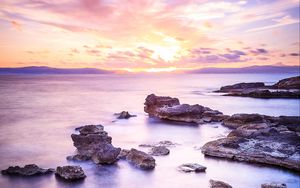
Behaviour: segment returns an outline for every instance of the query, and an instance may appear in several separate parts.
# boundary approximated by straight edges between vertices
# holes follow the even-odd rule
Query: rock
[[[154,169],[156,164],[155,163],[155,159],[150,155],[142,151],[137,150],[132,148],[129,152],[126,157],[126,160],[132,163],[136,166],[142,169],[149,170]]]
[[[287,188],[286,184],[282,183],[265,183],[261,185],[261,188]]]
[[[197,124],[208,122],[219,122],[227,117],[220,112],[197,104],[195,105],[184,104],[180,104],[178,99],[169,97],[161,96],[157,96],[153,94],[147,96],[144,109],[146,113],[147,113],[151,116],[157,117],[163,119],[175,121],[178,121],[194,123],[199,123]]]
[[[78,129],[80,133],[79,135],[75,134],[72,134],[71,137],[74,143],[74,145],[77,149],[78,151],[78,155],[74,158],[83,159],[92,159],[95,163],[104,164],[111,164],[117,161],[117,158],[119,154],[121,149],[120,148],[116,148],[111,144],[112,138],[103,130],[103,126],[97,125],[86,125],[88,126],[83,126]]]
[[[17,166],[10,166],[10,167],[0,172],[4,175],[12,175],[29,176],[40,175],[52,173],[54,172],[54,169],[48,168],[50,169],[45,169],[41,168],[34,164],[28,164],[23,167]]]
[[[58,166],[55,173],[58,176],[66,180],[71,180],[69,181],[84,179],[86,176],[84,172],[80,166]]]
[[[158,156],[162,156],[167,155],[171,152],[170,151],[167,147],[163,146],[156,146],[152,148],[151,149],[149,153],[151,155]]]
[[[151,148],[160,146],[169,147],[173,147],[179,144],[175,143],[174,143],[170,141],[166,140],[164,141],[160,141],[156,143],[146,144],[140,144],[139,147],[151,147]]]
[[[265,84],[261,82],[247,83],[240,83],[221,87],[220,90],[214,91],[216,92],[220,92],[227,93],[223,96],[237,96],[242,97],[263,98],[293,98],[297,99],[300,98],[300,76],[296,77],[294,77],[281,80],[275,84],[271,86],[265,86]],[[293,89],[292,91],[289,89]]]
[[[292,77],[284,79],[283,79],[279,81],[275,84],[272,87],[272,88],[277,89],[300,89],[300,76],[295,76],[297,77]]]
[[[87,161],[91,159],[91,157],[86,155],[83,155],[78,154],[71,156],[67,156],[66,158],[67,160],[82,161]]]
[[[136,115],[132,115],[128,113],[130,112],[126,111],[121,111],[123,112],[117,113],[114,114],[118,116],[117,119],[128,119],[132,117],[136,117]]]
[[[251,83],[239,83],[232,85],[224,86],[220,88],[221,89],[215,92],[231,92],[236,90],[238,91],[247,89],[260,88],[264,87],[266,85],[262,82],[255,82]]]
[[[199,164],[195,163],[185,163],[187,164],[183,164],[178,167],[178,170],[182,172],[197,172],[195,173],[201,172],[205,172],[206,169],[207,168]]]
[[[300,171],[300,149],[299,145],[300,141],[300,129],[295,127],[300,127],[300,117],[293,117],[281,116],[279,117],[265,116],[257,114],[235,114],[223,122],[223,125],[235,129],[229,133],[227,137],[206,143],[202,148],[202,153],[209,156],[232,159],[239,161],[251,162],[267,164],[279,166],[298,171]]]
[[[119,154],[117,158],[120,159],[126,159],[127,156],[130,151],[131,150],[123,149],[122,149]]]
[[[210,184],[210,188],[232,188],[232,186],[224,182],[215,180],[209,180]]]

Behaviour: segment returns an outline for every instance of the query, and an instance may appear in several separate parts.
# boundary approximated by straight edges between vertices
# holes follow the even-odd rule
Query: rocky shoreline
[[[242,97],[263,98],[267,99],[270,98],[284,98],[299,99],[300,97],[300,76],[296,76],[298,77],[294,77],[283,79],[272,85],[267,86],[262,82],[243,83],[239,83],[232,85],[224,86],[219,89],[219,90],[213,92],[222,93],[226,93],[222,96],[235,96]]]

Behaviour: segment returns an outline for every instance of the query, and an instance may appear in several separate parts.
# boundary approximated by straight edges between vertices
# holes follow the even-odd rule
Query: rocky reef
[[[41,168],[35,164],[28,164],[23,167],[17,166],[10,166],[10,167],[0,172],[4,175],[12,175],[27,176],[31,176],[47,174],[52,173],[56,170],[49,168],[50,169],[45,169]]]
[[[108,134],[108,133],[104,131],[104,129],[102,125],[87,125],[76,129],[78,130],[80,134],[72,134],[71,137],[74,143],[74,146],[77,148],[78,154],[74,156],[69,158],[82,160],[81,159],[85,160],[92,159],[95,163],[100,164],[111,164],[117,161],[117,158],[121,150],[120,148],[117,148],[112,145],[112,139]]]
[[[231,159],[241,161],[259,163],[274,165],[279,166],[298,171],[300,171],[300,117],[291,117],[285,116],[275,117],[256,114],[236,114],[223,121],[223,125],[235,130],[229,133],[227,137],[206,143],[202,148],[202,152],[206,155],[211,156]]]
[[[148,95],[144,104],[144,111],[149,114],[149,116],[157,117],[166,120],[177,121],[193,123],[197,123],[199,124],[207,122],[219,122],[226,118],[221,112],[197,104],[193,105],[185,104],[180,104],[179,99],[163,96],[157,96],[153,94]]]
[[[242,97],[263,98],[300,98],[300,76],[296,76],[298,77],[293,77],[284,79],[277,82],[276,84],[267,86],[263,83],[262,82],[244,83],[239,83],[232,85],[224,86],[220,88],[221,89],[214,92],[216,92],[227,93],[223,95],[226,96],[238,96]]]

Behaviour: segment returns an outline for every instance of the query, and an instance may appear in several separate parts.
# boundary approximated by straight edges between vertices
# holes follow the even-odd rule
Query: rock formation
[[[211,180],[209,181],[210,183],[210,188],[232,188],[232,186],[224,182],[215,180]]]
[[[136,115],[132,115],[127,111],[123,111],[119,113],[115,113],[114,115],[118,116],[117,119],[128,119],[132,117],[136,117]]]
[[[183,164],[178,167],[178,170],[182,172],[197,172],[195,173],[201,172],[205,172],[206,168],[206,167],[196,163],[185,163],[187,164]]]
[[[77,180],[84,179],[86,176],[84,172],[80,166],[61,166],[63,167],[58,166],[55,173],[58,176],[66,180],[72,181]]]
[[[138,167],[142,169],[149,170],[154,169],[156,164],[155,163],[155,159],[150,155],[142,151],[137,150],[132,148],[128,153],[126,156],[126,160]]]
[[[34,164],[30,164],[28,165],[23,166],[25,167],[15,166],[10,166],[10,167],[0,172],[4,175],[12,175],[29,176],[40,175],[52,173],[54,172],[54,169],[45,169],[41,168]]]
[[[74,145],[77,149],[78,151],[78,155],[73,156],[73,159],[92,159],[95,163],[104,164],[111,164],[115,162],[116,161],[121,149],[120,148],[116,148],[111,144],[112,140],[112,138],[103,130],[103,126],[99,125],[87,125],[82,127],[78,128],[80,134],[72,134],[71,137],[74,143]]]
[[[184,104],[180,104],[178,99],[164,96],[157,96],[152,94],[147,96],[145,103],[144,111],[150,115],[148,116],[152,116],[167,120],[187,122],[198,123],[198,124],[208,122],[219,122],[227,117],[220,112],[197,104],[195,105]]]

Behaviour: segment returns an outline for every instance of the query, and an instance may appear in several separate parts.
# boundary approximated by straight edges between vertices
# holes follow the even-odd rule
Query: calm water
[[[30,163],[35,163],[42,167],[55,167],[59,165],[76,164],[82,166],[87,175],[86,179],[82,182],[74,184],[66,183],[56,179],[54,175],[26,178],[17,177],[13,178],[0,175],[0,188],[37,188],[44,187],[48,188],[61,187],[116,187],[120,188],[151,187],[171,188],[187,187],[208,187],[209,178],[225,181],[237,188],[250,188],[259,187],[263,183],[277,181],[286,183],[289,188],[298,188],[300,183],[299,174],[283,169],[204,157],[199,149],[204,143],[227,135],[229,130],[219,125],[204,124],[198,127],[194,126],[177,124],[151,119],[143,112],[143,105],[145,97],[149,94],[166,95],[178,97],[182,103],[199,104],[218,110],[229,115],[236,113],[258,113],[270,115],[299,115],[299,100],[235,98],[219,96],[211,92],[223,85],[244,82],[263,81],[268,84],[272,84],[280,79],[295,75],[281,75],[273,74],[267,75],[210,74],[206,75],[65,75],[36,75],[0,76],[0,169],[6,168],[10,165],[24,165]],[[106,130],[113,138],[113,145],[125,148],[138,147],[139,144],[157,142],[163,140],[168,140],[181,144],[176,147],[172,148],[169,156],[156,157],[157,166],[152,172],[146,172],[132,166],[125,161],[120,161],[114,166],[97,166],[88,162],[77,163],[67,161],[65,157],[74,153],[75,149],[72,145],[70,135],[74,132],[74,128],[86,124],[103,124]],[[195,174],[191,173],[185,174],[177,171],[175,167],[188,162],[195,162],[208,167],[206,173]],[[112,114],[123,110],[127,110],[138,117],[127,120],[120,120],[112,122],[115,118]],[[144,151],[148,148],[138,148]]]

